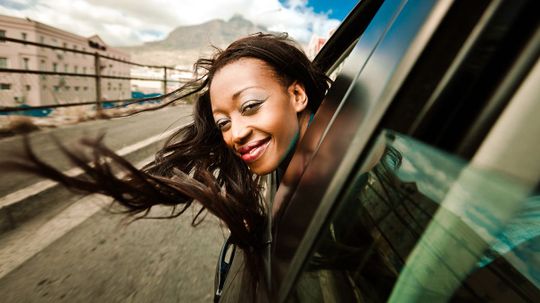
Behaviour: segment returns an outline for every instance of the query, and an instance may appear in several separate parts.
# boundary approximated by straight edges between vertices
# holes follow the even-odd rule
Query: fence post
[[[163,94],[166,95],[167,93],[167,70],[168,70],[166,66],[164,66],[164,76],[163,83],[164,85],[163,90]]]
[[[96,90],[96,117],[99,117],[98,118],[102,116],[102,106],[101,101],[102,97],[101,90],[101,73],[100,56],[98,52],[95,52],[94,58],[95,68]]]

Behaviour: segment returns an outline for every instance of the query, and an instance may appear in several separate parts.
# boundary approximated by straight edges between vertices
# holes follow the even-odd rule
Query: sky
[[[312,35],[326,36],[331,30],[336,28],[359,0],[145,0],[141,1],[127,0],[0,0],[0,14],[31,19],[83,36],[99,35],[108,44],[114,46],[125,46],[140,45],[146,42],[164,39],[168,33],[178,26],[195,25],[214,19],[228,20],[236,13],[257,24],[264,26],[270,31],[287,32],[295,39],[303,43],[308,42]]]

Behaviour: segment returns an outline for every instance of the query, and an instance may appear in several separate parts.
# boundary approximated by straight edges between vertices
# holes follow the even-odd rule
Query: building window
[[[53,87],[54,92],[58,92],[60,88],[58,88],[60,87],[56,85],[54,86]]]
[[[62,46],[63,48],[67,48],[68,47],[66,42],[64,42]],[[66,53],[66,50],[63,50],[64,53]]]
[[[46,69],[46,64],[45,60],[42,59],[40,62],[40,69],[41,71],[45,71]],[[40,75],[41,79],[46,79],[46,75]]]
[[[25,85],[26,91],[31,91],[31,86],[29,85]]]
[[[79,91],[79,86],[75,86],[74,89],[75,91]]]
[[[11,84],[7,83],[0,83],[0,90],[10,90],[11,88]]]
[[[8,61],[6,57],[0,57],[0,68],[8,68],[8,64],[7,60]]]
[[[21,36],[22,40],[26,41],[27,39],[27,33],[23,32],[22,31]],[[25,46],[28,44],[24,43]]]
[[[45,44],[45,37],[44,36],[40,36],[40,42],[41,44]]]
[[[53,63],[53,72],[57,72],[58,70],[58,64],[57,63]]]
[[[29,70],[29,58],[23,58],[23,67],[25,70]]]
[[[0,30],[0,43],[5,43],[5,40],[2,38],[6,37],[6,31],[4,30]]]
[[[88,89],[88,87],[86,86],[82,89],[85,91],[89,90]]]
[[[86,74],[87,72],[87,71],[86,67],[83,67],[83,74]]]
[[[75,65],[74,68],[74,73],[78,73],[78,66]]]
[[[64,72],[67,72],[65,73],[69,72],[68,68],[68,64],[64,64]]]

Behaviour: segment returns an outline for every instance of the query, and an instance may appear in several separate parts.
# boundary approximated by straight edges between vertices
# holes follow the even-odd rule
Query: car
[[[280,184],[272,183],[276,176],[269,176],[267,197],[271,224],[267,235],[270,245],[263,259],[266,265],[260,274],[262,281],[256,289],[255,299],[262,302],[540,302],[540,106],[539,19],[532,12],[539,11],[537,1],[484,1],[362,0],[349,14],[313,61],[336,78],[298,147]],[[216,276],[216,302],[250,302],[254,299],[244,291],[249,283],[241,254],[228,243],[221,253]]]

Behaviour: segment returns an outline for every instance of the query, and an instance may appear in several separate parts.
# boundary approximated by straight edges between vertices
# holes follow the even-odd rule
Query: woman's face
[[[212,111],[215,123],[221,131],[225,143],[250,167],[251,171],[259,175],[264,175],[275,170],[293,146],[299,133],[299,123],[298,114],[306,108],[307,98],[303,86],[295,82],[287,88],[279,81],[271,67],[261,60],[252,58],[243,58],[223,66],[214,76],[210,88],[210,95]]]

